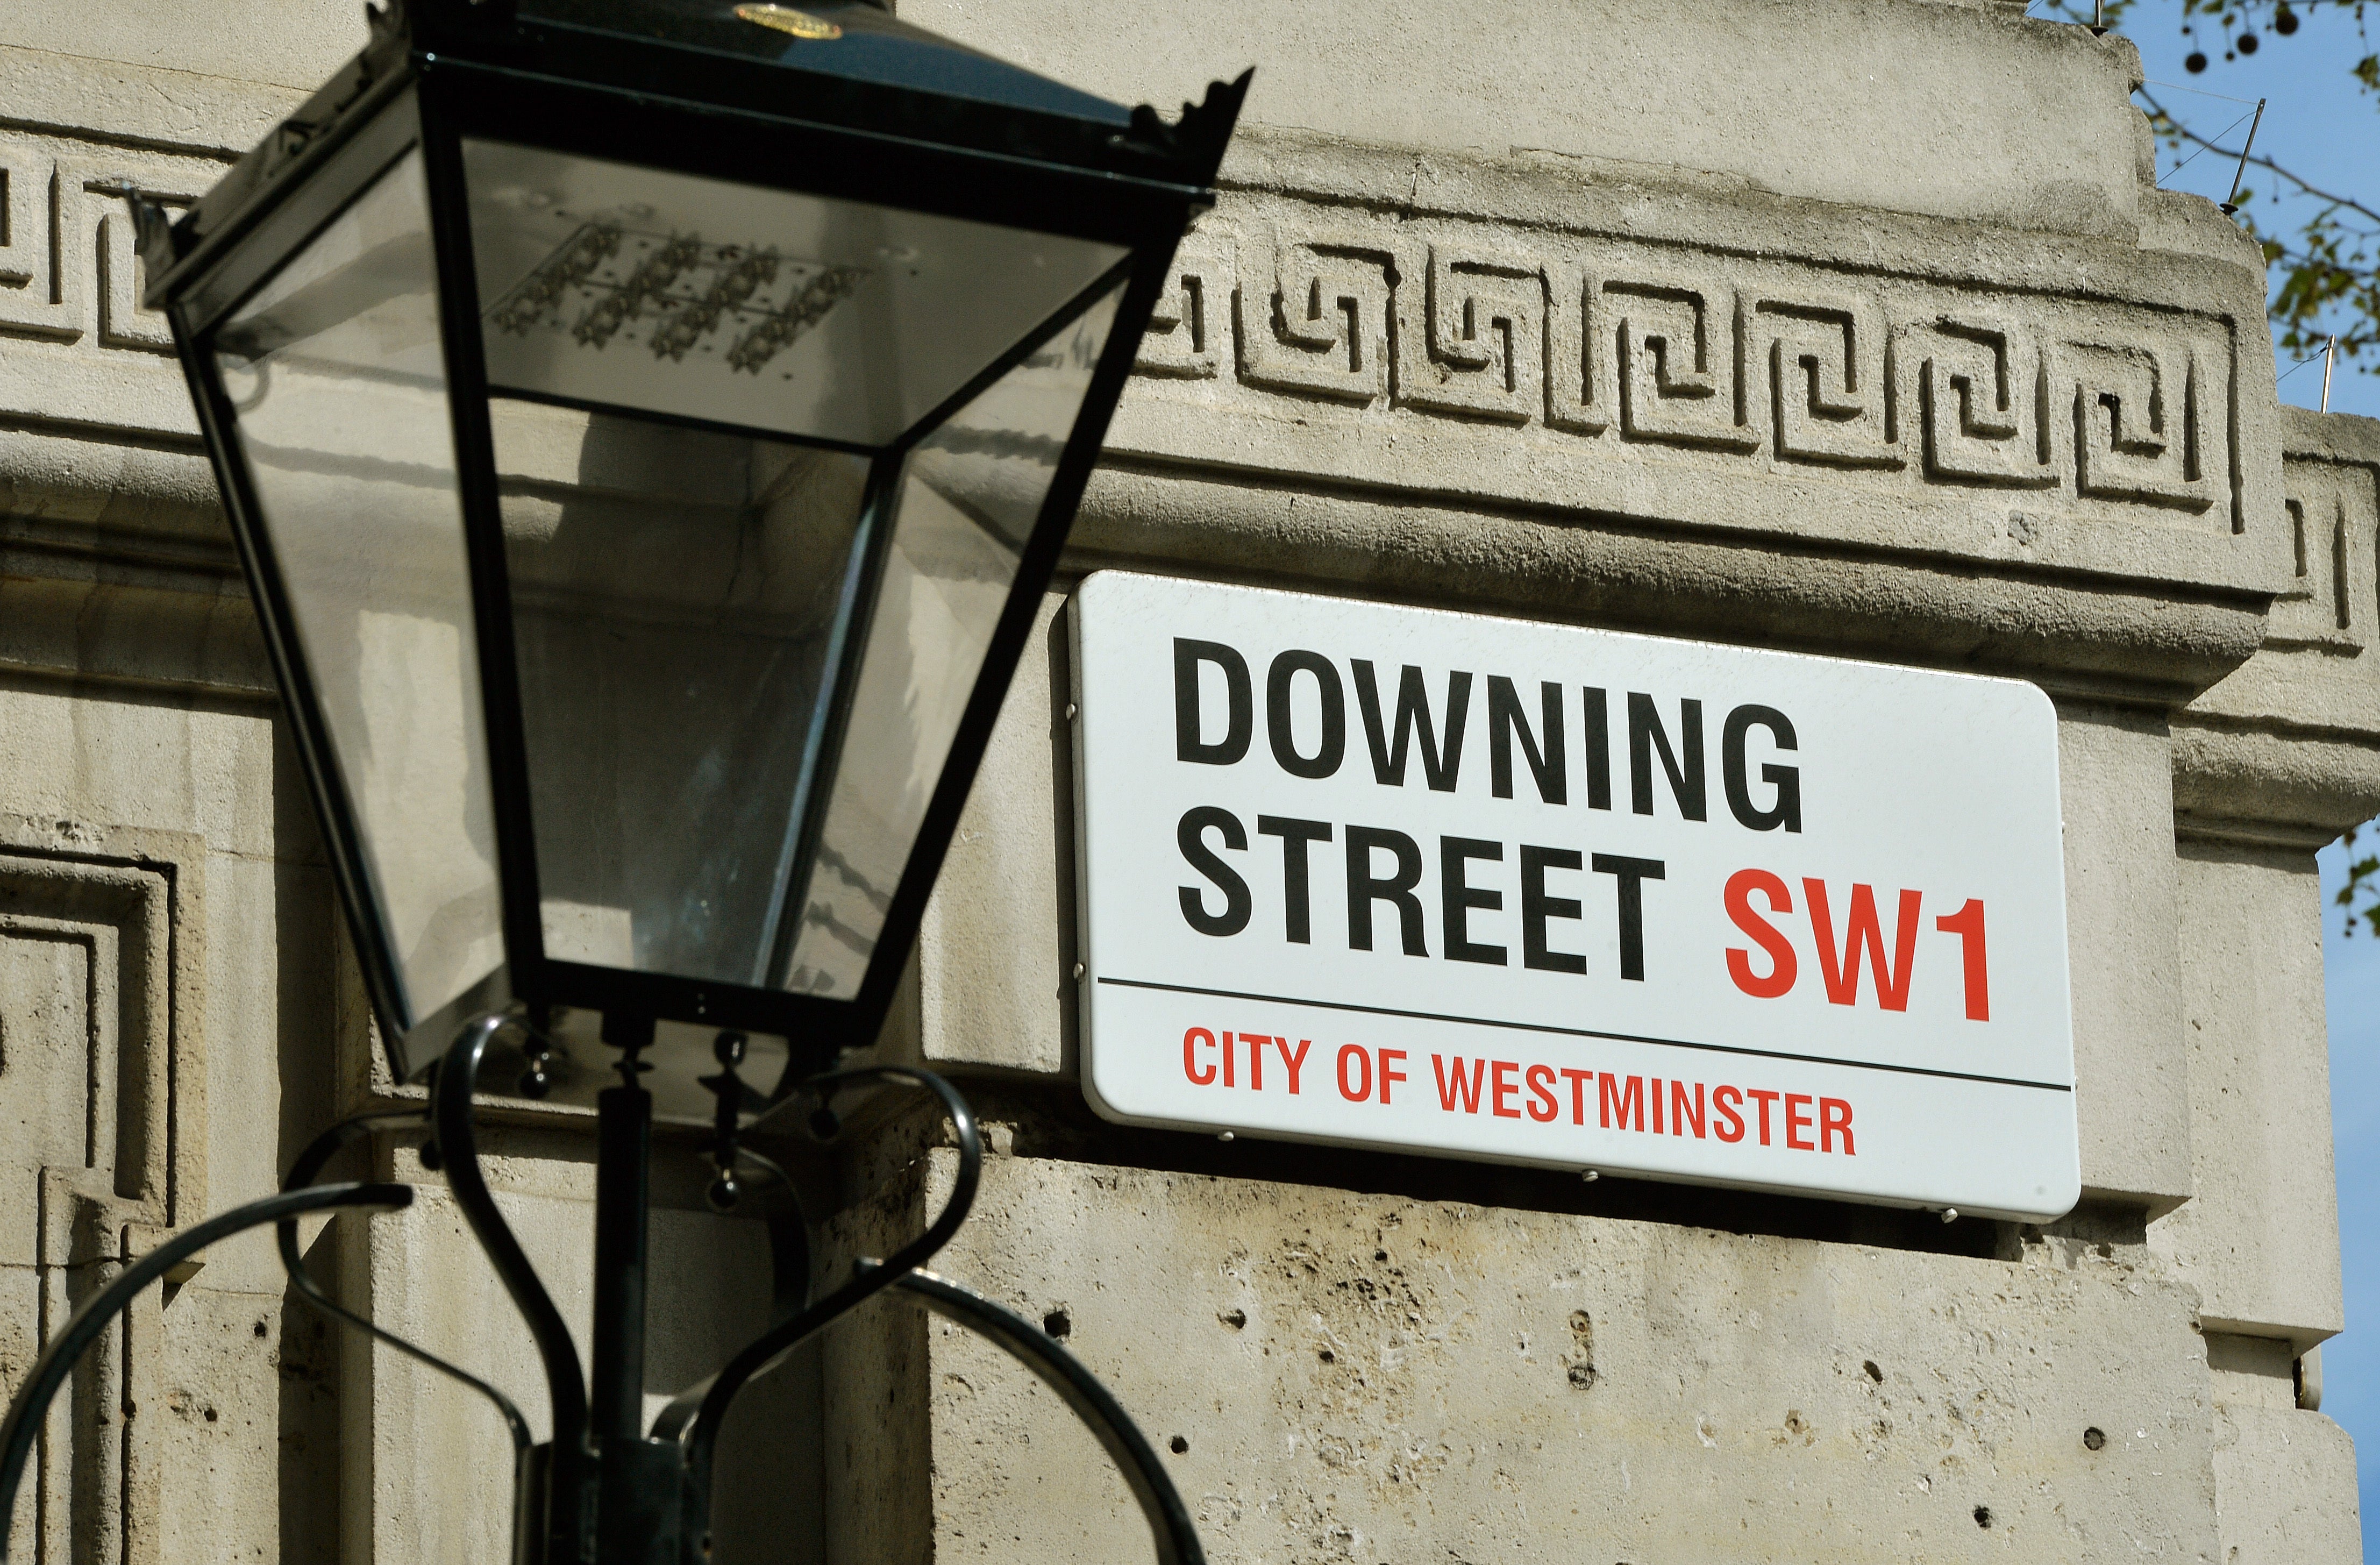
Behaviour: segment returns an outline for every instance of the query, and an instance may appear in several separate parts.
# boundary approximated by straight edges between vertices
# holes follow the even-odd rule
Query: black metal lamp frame
[[[738,19],[733,0],[410,0],[375,13],[372,43],[178,221],[135,198],[149,304],[167,312],[358,948],[359,964],[398,1079],[418,1078],[464,1018],[516,1004],[534,1020],[558,1006],[597,1011],[635,1029],[662,1020],[744,1029],[793,1040],[787,1085],[874,1038],[889,1009],[948,843],[1184,228],[1213,200],[1212,183],[1250,78],[1218,84],[1172,124],[1145,105],[1127,112],[1002,67],[957,89],[896,81],[866,56],[787,50],[784,35]],[[545,952],[525,737],[462,149],[477,138],[776,190],[856,200],[1122,247],[1126,258],[945,402],[954,409],[1042,347],[1088,303],[1122,283],[1116,316],[1050,485],[861,982],[848,1000],[561,960]],[[433,1014],[413,1014],[377,905],[364,837],[236,430],[237,414],[215,364],[214,333],[236,309],[395,161],[417,147],[425,160],[454,443],[472,596],[503,916],[504,964]],[[939,71],[979,57],[902,25],[864,0],[812,0],[818,18],[904,47]],[[831,737],[844,732],[857,682],[852,657],[826,717]],[[899,442],[879,457],[870,487],[881,505]],[[878,568],[890,528],[871,533]],[[832,774],[832,738],[818,771]],[[941,421],[938,409],[903,441]]]
[[[1033,1370],[1093,1432],[1121,1472],[1150,1525],[1160,1565],[1205,1565],[1194,1522],[1157,1452],[1113,1395],[1075,1357],[1034,1323],[952,1280],[923,1269],[965,1221],[980,1177],[981,1144],[970,1106],[941,1076],[908,1066],[869,1067],[820,1074],[784,1099],[815,1105],[813,1130],[833,1134],[833,1095],[873,1081],[930,1092],[954,1129],[959,1165],[949,1200],[925,1231],[888,1258],[857,1260],[840,1285],[812,1298],[810,1234],[784,1171],[746,1146],[718,1147],[722,1164],[747,1159],[771,1176],[786,1207],[768,1220],[774,1280],[771,1326],[713,1376],[676,1396],[645,1436],[636,1429],[642,1389],[644,1135],[614,1141],[640,1109],[633,1054],[623,1062],[624,1086],[606,1091],[603,1158],[599,1167],[595,1378],[583,1378],[571,1333],[492,1198],[479,1160],[473,1115],[474,1086],[492,1046],[521,1024],[494,1014],[469,1022],[441,1062],[426,1110],[363,1112],[330,1126],[293,1161],[282,1192],[208,1219],[143,1256],[82,1305],[35,1361],[0,1423],[0,1565],[10,1559],[5,1527],[50,1408],[79,1357],[143,1289],[205,1247],[249,1228],[276,1224],[279,1254],[297,1292],[314,1308],[453,1378],[487,1399],[504,1420],[515,1450],[514,1565],[710,1565],[711,1477],[718,1435],[736,1394],[796,1348],[876,1295],[892,1290],[988,1338]],[[444,1170],[448,1189],[529,1328],[545,1376],[555,1438],[538,1445],[519,1407],[497,1387],[337,1304],[310,1274],[298,1249],[297,1218],[335,1209],[400,1210],[412,1204],[414,1185],[386,1183],[314,1183],[337,1152],[371,1130],[422,1121],[433,1129],[424,1158]]]
[[[517,1565],[707,1565],[712,1454],[726,1411],[743,1386],[833,1320],[893,1288],[989,1336],[1033,1367],[1099,1436],[1150,1519],[1161,1560],[1200,1565],[1196,1532],[1156,1455],[1111,1395],[1036,1326],[922,1268],[964,1221],[979,1176],[980,1146],[968,1106],[937,1075],[906,1067],[832,1070],[843,1051],[874,1041],[891,1004],[943,855],[1184,227],[1206,205],[1249,79],[1217,85],[1176,121],[1109,104],[948,43],[857,0],[811,0],[805,11],[724,0],[394,0],[363,52],[179,220],[132,195],[150,303],[168,314],[395,1074],[432,1080],[426,1146],[529,1328],[544,1369],[554,1438],[538,1446],[520,1410],[494,1387],[335,1304],[304,1268],[293,1219],[307,1211],[405,1207],[412,1188],[383,1183],[314,1184],[335,1151],[390,1113],[343,1121],[297,1159],[284,1193],[208,1219],[140,1261],[87,1304],[44,1352],[0,1425],[0,1518],[6,1518],[44,1413],[79,1353],[141,1287],[215,1238],[273,1221],[296,1291],[311,1304],[484,1394],[504,1418],[517,1455]],[[1027,358],[1106,291],[1121,287],[1118,306],[856,995],[843,1000],[558,960],[547,955],[463,149],[474,138],[773,190],[848,200],[1116,246],[1124,258],[913,430],[906,441]],[[413,1014],[375,891],[364,830],[322,708],[214,350],[224,322],[402,157],[422,156],[493,812],[504,964],[431,1015]],[[733,1205],[741,1166],[770,1167],[741,1143],[753,1111],[771,1116],[871,1081],[934,1093],[957,1136],[960,1172],[952,1199],[923,1234],[811,1298],[808,1231],[797,1209],[771,1218],[776,1322],[720,1371],[641,1426],[653,1094],[642,1078],[662,1022],[715,1028],[714,1205]],[[524,1091],[543,1086],[556,1010],[600,1011],[619,1084],[600,1091],[592,1375],[583,1378],[570,1332],[489,1194],[474,1144],[474,1091],[499,1039],[528,1062]],[[746,1031],[786,1037],[789,1062],[775,1083],[742,1080]],[[826,719],[839,736],[856,695],[850,658]],[[873,504],[904,451],[898,441],[876,460]],[[817,769],[833,774],[834,740]]]

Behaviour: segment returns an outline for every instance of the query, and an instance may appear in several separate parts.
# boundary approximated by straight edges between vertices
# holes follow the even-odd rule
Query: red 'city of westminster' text
[[[1398,1087],[1427,1094],[1442,1112],[1586,1126],[1591,1109],[1597,1128],[1739,1143],[1753,1135],[1758,1146],[1855,1156],[1851,1102],[1837,1097],[1469,1056],[1429,1053],[1430,1074],[1416,1090],[1406,1049],[1350,1043],[1336,1048],[1325,1091],[1333,1090],[1347,1102],[1394,1106]],[[1191,1086],[1304,1095],[1314,1083],[1311,1038],[1193,1026],[1182,1039],[1184,1074]]]

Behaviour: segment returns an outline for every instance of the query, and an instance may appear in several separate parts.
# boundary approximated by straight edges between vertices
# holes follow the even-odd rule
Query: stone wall
[[[946,1268],[1060,1328],[1160,1440],[1219,1560],[2133,1559],[2338,1563],[2361,1559],[2350,1448],[2297,1390],[2301,1365],[2341,1324],[2313,849],[2380,807],[2380,428],[2277,406],[2257,251],[2206,202],[2157,191],[2130,47],[1992,0],[1277,6],[1185,0],[1126,16],[1067,0],[906,0],[904,15],[1117,98],[1171,103],[1251,62],[1258,82],[1216,208],[1191,235],[929,916],[914,984],[880,1049],[957,1074],[992,1123],[985,1195]],[[2028,677],[2058,704],[2085,1201],[2049,1228],[1136,1130],[1098,1122],[1075,1080],[1065,597],[1082,572],[1109,565]],[[119,181],[187,200],[361,41],[359,17],[310,0],[72,8],[0,5],[0,1123],[7,1123],[0,1363],[12,1377],[85,1288],[171,1228],[257,1194],[334,1112],[405,1096],[379,1073],[314,831],[180,383],[137,287]],[[57,1559],[447,1560],[493,1556],[511,1457],[492,1413],[389,1353],[341,1339],[293,1304],[261,1239],[215,1252],[96,1356],[18,1520]],[[1145,1544],[1123,1488],[1046,1390],[969,1341],[887,1304],[768,1381],[731,1432],[721,1559],[1131,1556]],[[532,1356],[450,1206],[435,1192],[416,1211],[308,1234],[350,1300],[486,1371],[541,1418]],[[754,1319],[767,1279],[756,1225],[701,1214],[697,1172],[670,1155],[656,1236],[671,1287],[651,1393],[697,1378]],[[840,1253],[875,1250],[940,1200],[951,1166],[937,1126],[889,1117],[791,1156]],[[512,1104],[489,1148],[507,1208],[580,1315],[588,1235],[585,1125]],[[436,1183],[397,1136],[374,1149],[381,1171]]]

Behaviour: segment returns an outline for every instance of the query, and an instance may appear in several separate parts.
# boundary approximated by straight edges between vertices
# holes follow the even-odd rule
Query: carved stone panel
[[[22,1373],[37,1340],[54,1337],[78,1305],[201,1202],[197,1149],[202,1143],[189,986],[200,859],[194,843],[162,833],[105,833],[0,817],[0,1273],[35,1330],[5,1359],[9,1381]],[[152,1295],[85,1357],[70,1389],[54,1407],[33,1475],[19,1500],[16,1536],[41,1539],[42,1559],[62,1562],[154,1560],[154,1536],[132,1520],[155,1506],[158,1425],[140,1417],[141,1388],[157,1383],[161,1311]]]
[[[113,1151],[115,1094],[92,1091],[92,1082],[115,1077],[113,1026],[93,1025],[93,1013],[114,1014],[118,932],[113,928],[43,917],[0,915],[0,1146],[11,1186],[6,1205],[22,1211],[38,1201],[38,1178],[42,1167],[91,1168],[103,1138]]]

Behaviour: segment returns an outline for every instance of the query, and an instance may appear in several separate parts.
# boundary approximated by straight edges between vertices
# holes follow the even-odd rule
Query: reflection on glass
[[[1124,252],[1117,247],[862,203],[750,187],[515,145],[467,140],[464,152],[490,382],[500,390],[863,445],[890,443],[951,397],[1114,265]]]
[[[481,727],[478,664],[439,334],[422,168],[417,152],[392,167],[216,332],[213,346],[272,547],[277,559],[400,971],[407,1026],[447,1003],[502,962],[494,841]]]
[[[1015,369],[992,384],[914,449],[902,474],[892,538],[826,817],[820,831],[785,988],[842,999],[856,994],[1018,568],[1112,322],[1118,295],[1111,292]]]
[[[493,407],[547,954],[558,959],[743,984],[768,982],[774,912],[789,894],[806,788],[822,736],[838,637],[852,611],[868,461],[836,451],[502,399]]]

